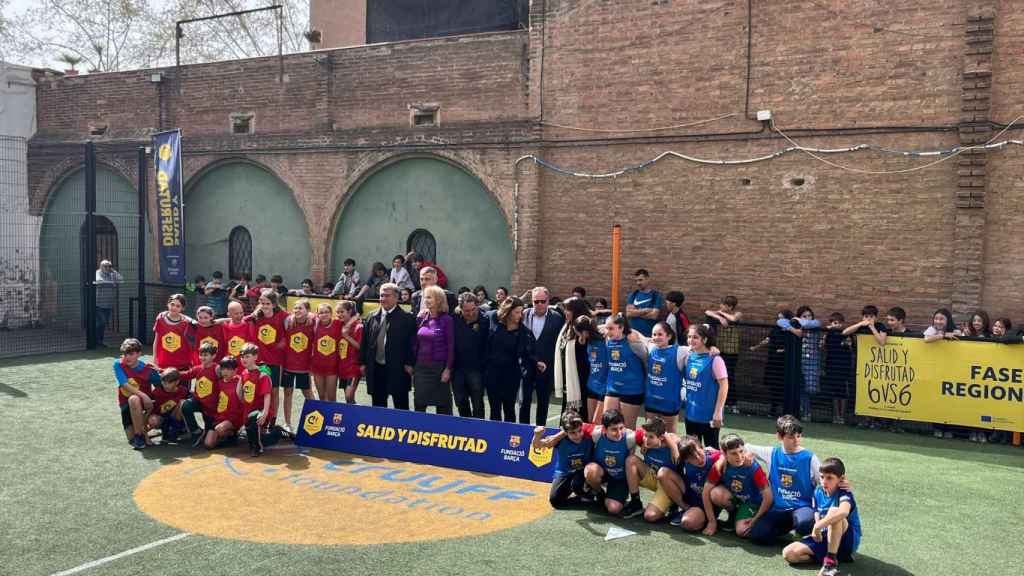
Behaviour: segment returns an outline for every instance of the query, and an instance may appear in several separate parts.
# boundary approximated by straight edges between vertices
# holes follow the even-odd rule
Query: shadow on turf
[[[181,464],[185,460],[203,460],[209,458],[216,458],[227,456],[249,460],[255,460],[249,455],[248,450],[244,445],[244,441],[234,445],[221,447],[211,451],[204,448],[192,448],[186,440],[176,442],[164,443],[150,446],[140,452],[143,458],[147,460],[156,460],[162,465],[172,465]],[[288,470],[305,470],[309,468],[309,461],[304,452],[300,451],[299,447],[288,443],[283,443],[268,449],[258,459],[273,465],[283,464]]]
[[[902,567],[882,561],[876,558],[855,553],[853,562],[841,563],[840,568],[841,574],[845,576],[915,576],[911,572]],[[806,573],[817,572],[821,566],[813,562],[790,566],[794,572]]]
[[[110,347],[109,348],[85,351],[51,354],[44,354],[10,357],[0,359],[0,368],[57,363],[79,360],[114,359],[119,356],[118,348]]]
[[[16,398],[24,398],[29,397],[27,393],[17,388],[1,383],[0,384],[0,392]]]
[[[861,445],[879,449],[888,449],[912,453],[923,456],[976,462],[988,464],[1013,465],[1007,461],[1007,455],[1019,459],[1017,466],[1024,464],[1024,454],[1019,447],[996,444],[973,444],[963,440],[949,440],[937,439],[929,435],[913,432],[897,433],[879,430],[861,429],[843,425],[836,425],[821,423],[809,423],[804,425],[804,446],[813,449],[815,440]],[[733,417],[728,426],[741,431],[746,430],[775,434],[774,419],[750,417]],[[820,456],[825,456],[820,450],[816,450]]]

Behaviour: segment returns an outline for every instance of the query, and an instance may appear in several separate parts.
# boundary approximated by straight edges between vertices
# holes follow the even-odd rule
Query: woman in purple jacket
[[[425,412],[428,406],[435,406],[438,414],[452,415],[452,399],[451,376],[454,359],[454,328],[453,319],[448,313],[448,306],[445,292],[439,286],[432,286],[423,290],[424,309],[417,317],[417,330],[414,346],[415,366],[413,375],[414,405],[416,411]]]

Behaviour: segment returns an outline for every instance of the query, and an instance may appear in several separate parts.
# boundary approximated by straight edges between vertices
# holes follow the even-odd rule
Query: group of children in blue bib
[[[587,422],[573,410],[562,415],[560,432],[544,437],[545,427],[535,428],[533,448],[554,450],[554,473],[549,498],[552,506],[559,509],[595,504],[612,514],[627,518],[642,514],[648,523],[668,519],[671,526],[713,537],[720,528],[762,545],[772,545],[794,532],[800,539],[786,544],[781,554],[788,563],[820,562],[822,576],[839,575],[839,561],[850,562],[860,543],[861,531],[858,509],[842,460],[833,457],[820,461],[813,452],[802,447],[802,424],[789,414],[776,419],[777,446],[748,446],[736,433],[722,437],[721,450],[705,444],[696,435],[677,436],[660,415],[650,413],[640,428],[627,428],[623,414],[614,407],[603,412],[600,425]],[[640,496],[641,486],[655,493],[645,507]]]

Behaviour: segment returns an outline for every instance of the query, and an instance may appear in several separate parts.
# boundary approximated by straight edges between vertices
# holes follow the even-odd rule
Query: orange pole
[[[611,307],[613,314],[619,312],[620,298],[620,287],[621,246],[621,225],[615,224],[612,230],[612,282]]]
[[[1012,444],[1015,446],[1019,446],[1021,443],[1021,433],[1019,432],[1013,432],[1012,439]]]

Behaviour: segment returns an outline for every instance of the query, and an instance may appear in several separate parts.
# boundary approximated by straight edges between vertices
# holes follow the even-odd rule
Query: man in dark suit
[[[419,270],[420,289],[413,293],[411,298],[413,315],[417,316],[421,310],[422,304],[422,293],[427,287],[438,285],[438,279],[436,270],[431,267],[424,267]],[[458,303],[456,295],[452,292],[443,288],[449,309],[449,314],[454,314]]]
[[[379,288],[380,307],[366,322],[359,360],[365,375],[373,406],[387,407],[387,399],[390,394],[394,408],[408,410],[411,379],[414,361],[413,344],[416,333],[415,317],[398,306],[398,286],[392,283],[384,283]]]
[[[537,360],[537,368],[532,377],[524,378],[522,386],[522,401],[519,414],[519,423],[529,424],[532,398],[535,389],[537,394],[536,424],[540,426],[546,425],[549,404],[554,385],[554,361],[557,338],[564,324],[564,318],[554,309],[548,306],[550,295],[545,287],[536,287],[531,293],[533,307],[526,310],[523,319],[523,326],[533,334],[535,340],[534,353]]]

